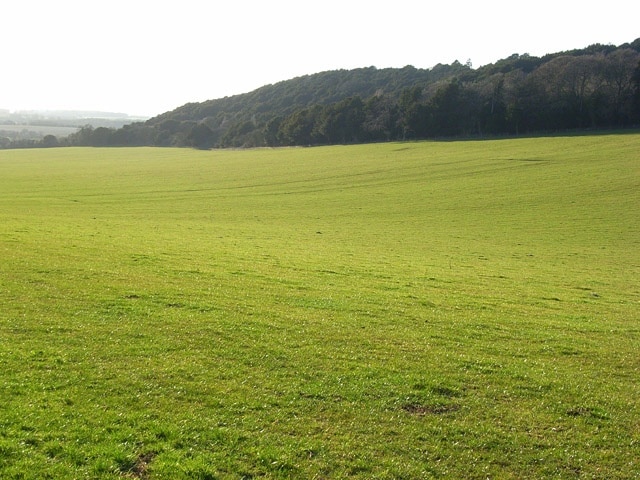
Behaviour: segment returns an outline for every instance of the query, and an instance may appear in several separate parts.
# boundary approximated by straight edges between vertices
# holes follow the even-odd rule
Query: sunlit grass
[[[638,404],[640,263],[638,135],[437,143],[403,143],[342,147],[207,152],[165,149],[65,149],[0,152],[0,475],[4,478],[542,478],[637,478],[640,431]]]

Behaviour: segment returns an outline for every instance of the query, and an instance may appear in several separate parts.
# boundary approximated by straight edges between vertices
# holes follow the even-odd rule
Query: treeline
[[[40,148],[58,147],[59,146],[68,145],[65,140],[59,141],[57,137],[53,135],[46,135],[41,138],[31,138],[37,134],[34,133],[27,138],[22,138],[18,135],[16,138],[15,132],[4,132],[0,129],[0,149]]]
[[[640,125],[640,38],[631,43],[618,46],[596,44],[583,49],[537,57],[516,54],[490,65],[475,69],[469,64],[438,65],[430,69],[419,69],[409,66],[399,69],[368,68],[323,72],[265,86],[250,93],[205,102],[188,104],[144,122],[130,124],[118,129],[85,127],[58,144],[98,146],[172,146],[202,148],[337,144],[448,137],[547,133],[579,129],[623,128]]]
[[[11,112],[7,110],[0,110],[0,148],[47,148],[61,146],[68,146],[74,144],[76,137],[68,138],[71,133],[79,130],[83,124],[87,130],[92,130],[97,127],[105,127],[108,131],[108,135],[126,125],[131,124],[135,119],[125,114],[104,112],[62,111],[37,111]],[[96,116],[82,116],[87,114],[96,114]]]
[[[429,85],[419,85],[402,90],[398,98],[383,93],[364,99],[355,96],[327,106],[313,106],[270,120],[263,130],[264,143],[268,145],[294,145],[348,143],[408,139],[536,133],[593,128],[616,128],[640,125],[640,53],[631,49],[620,49],[607,55],[559,56],[529,71],[519,68],[503,71],[498,67],[461,75]],[[223,137],[223,146],[245,141],[237,135]],[[520,56],[510,59],[516,64],[532,60]]]

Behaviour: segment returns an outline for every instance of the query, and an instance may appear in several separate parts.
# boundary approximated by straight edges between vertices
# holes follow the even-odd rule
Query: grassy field
[[[170,149],[59,149],[0,151],[0,478],[140,478],[144,479],[331,478],[393,479],[448,478],[569,478],[640,479],[640,134],[577,137],[208,152]]]

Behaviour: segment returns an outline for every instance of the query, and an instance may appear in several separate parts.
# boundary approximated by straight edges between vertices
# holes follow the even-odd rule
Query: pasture
[[[484,141],[395,143],[355,146],[215,151],[137,148],[0,151],[0,477],[4,479],[81,478],[111,479],[460,478],[575,478],[626,479],[640,478],[640,134],[609,135]]]

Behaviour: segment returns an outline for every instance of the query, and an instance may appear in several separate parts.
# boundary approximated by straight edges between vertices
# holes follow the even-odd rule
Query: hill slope
[[[631,43],[618,46],[596,44],[583,49],[537,57],[517,54],[477,69],[456,62],[451,65],[437,65],[430,69],[417,69],[413,67],[378,69],[374,67],[323,72],[267,85],[248,93],[197,103],[190,103],[141,123],[130,125],[118,130],[100,129],[84,129],[68,140],[71,145],[133,145],[219,147],[336,144],[471,135],[528,133],[583,128],[624,127],[640,123],[640,38]]]

